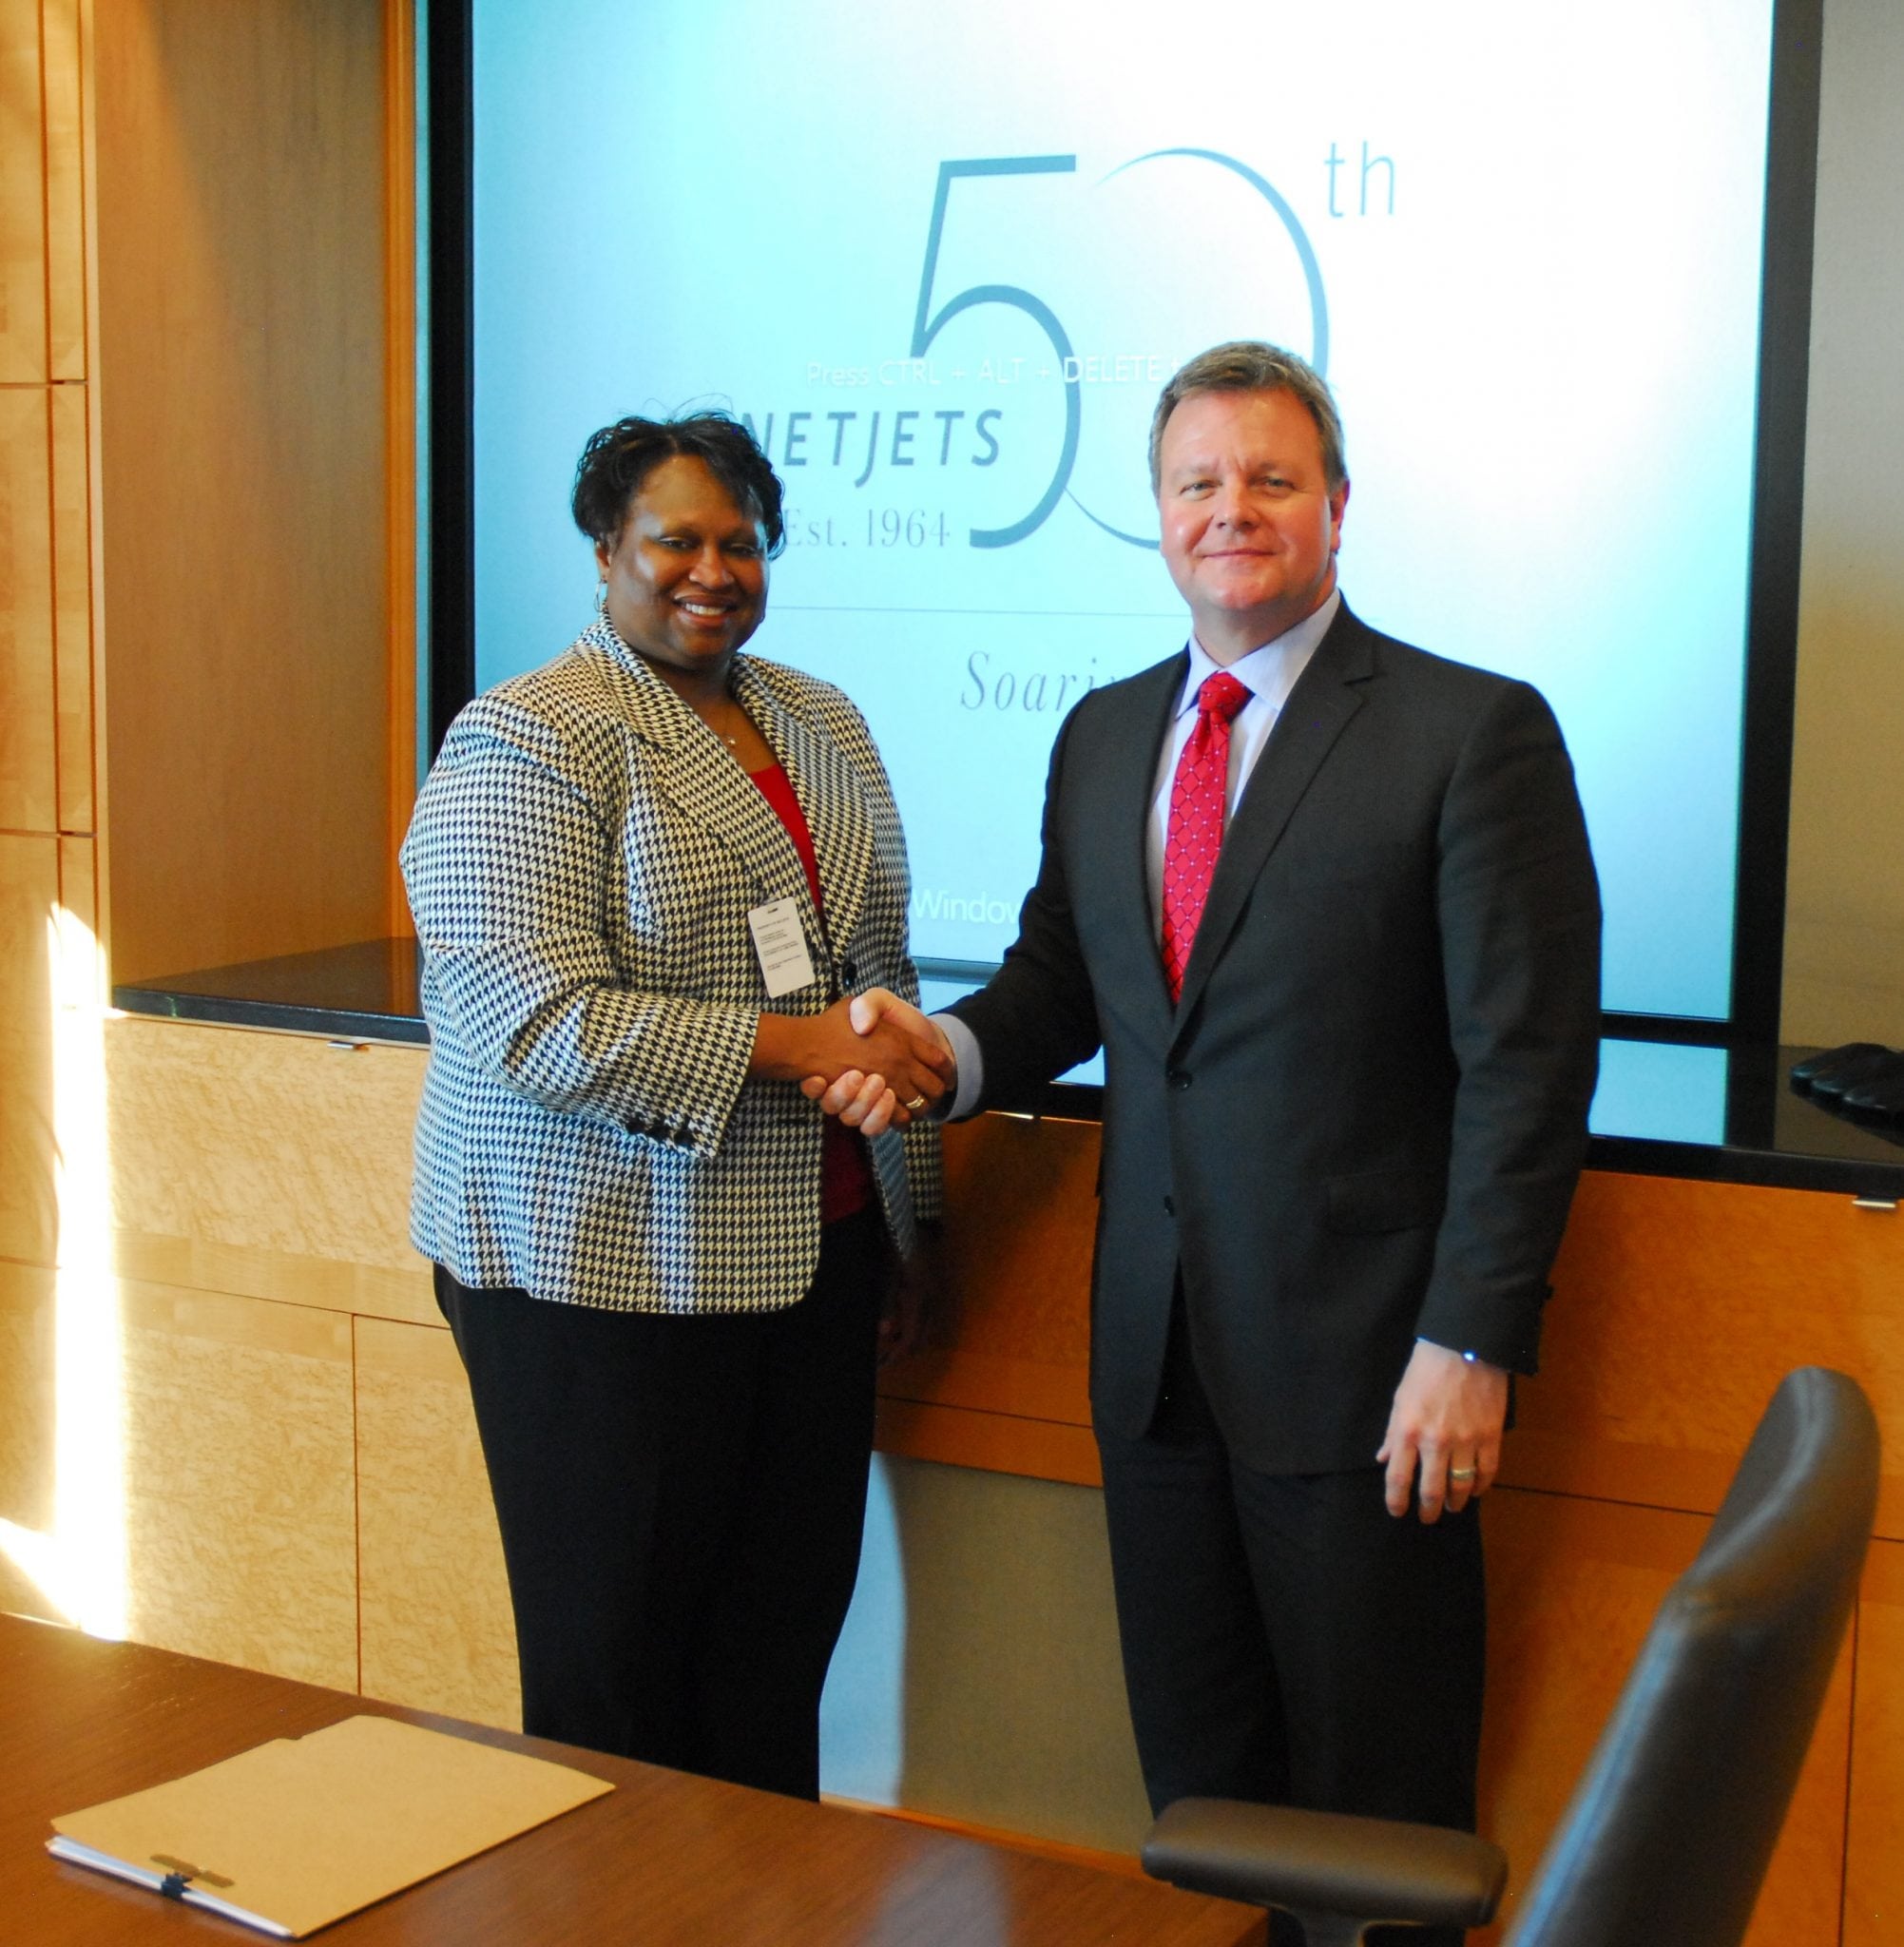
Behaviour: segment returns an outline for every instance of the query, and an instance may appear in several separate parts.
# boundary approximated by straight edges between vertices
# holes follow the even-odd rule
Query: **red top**
[[[821,1198],[821,1223],[831,1223],[858,1213],[874,1200],[874,1176],[864,1139],[831,1115],[825,1119],[823,1134]],[[816,854],[808,825],[785,768],[777,762],[749,775],[785,828],[801,861],[816,910],[823,914],[823,903]]]

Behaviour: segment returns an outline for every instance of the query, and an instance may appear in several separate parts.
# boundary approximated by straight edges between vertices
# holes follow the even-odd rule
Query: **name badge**
[[[768,997],[776,999],[814,983],[817,977],[807,948],[797,901],[789,896],[754,908],[747,916]]]

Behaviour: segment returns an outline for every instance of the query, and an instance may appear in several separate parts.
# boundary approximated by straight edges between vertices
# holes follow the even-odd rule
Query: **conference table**
[[[360,1712],[389,1716],[560,1762],[611,1782],[614,1791],[321,1931],[340,1947],[641,1942],[645,1947],[834,1947],[834,1943],[918,1947],[1238,1947],[1265,1938],[1260,1911],[864,1812],[795,1801],[139,1645],[103,1642],[57,1626],[0,1614],[0,1937],[23,1947],[105,1947],[193,1939],[260,1940],[270,1937],[48,1855],[52,1817],[163,1782],[277,1737],[298,1736]]]

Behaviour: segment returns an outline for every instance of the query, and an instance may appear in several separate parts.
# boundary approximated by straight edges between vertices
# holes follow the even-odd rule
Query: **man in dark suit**
[[[1365,627],[1340,602],[1335,567],[1350,489],[1333,399],[1309,367],[1270,346],[1238,343],[1191,360],[1159,399],[1151,450],[1164,559],[1194,622],[1188,652],[1087,696],[1065,722],[1051,758],[1039,875],[1000,973],[936,1022],[959,1062],[954,1114],[971,1113],[1105,1050],[1104,1163],[1093,1297],[1092,1390],[1129,1700],[1152,1804],[1192,1794],[1233,1796],[1472,1826],[1484,1628],[1477,1500],[1496,1476],[1512,1374],[1533,1372],[1548,1274],[1582,1161],[1597,1056],[1600,904],[1570,766],[1549,708],[1528,684],[1436,658]],[[844,1077],[827,1107],[877,1119],[877,1091]],[[875,992],[856,1003],[862,1022],[901,1005]]]

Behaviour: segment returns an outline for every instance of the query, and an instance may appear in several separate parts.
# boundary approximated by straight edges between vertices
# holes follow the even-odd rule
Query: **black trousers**
[[[435,1290],[467,1368],[510,1577],[528,1733],[805,1798],[817,1798],[819,1696],[856,1579],[871,1450],[877,1323],[889,1271],[883,1224],[873,1210],[827,1226],[814,1283],[800,1302],[779,1312],[687,1316],[619,1312],[538,1301],[516,1289],[467,1290],[439,1265]]]
[[[1380,1468],[1291,1477],[1255,1474],[1231,1457],[1200,1379],[1179,1302],[1157,1416],[1141,1439],[1099,1436],[1121,1643],[1133,1725],[1153,1811],[1185,1796],[1227,1797],[1473,1828],[1485,1647],[1485,1602],[1477,1505],[1431,1526],[1387,1513]],[[1410,1929],[1391,1936],[1418,1947],[1459,1942],[1459,1932]],[[1300,1937],[1280,1926],[1273,1939]]]

